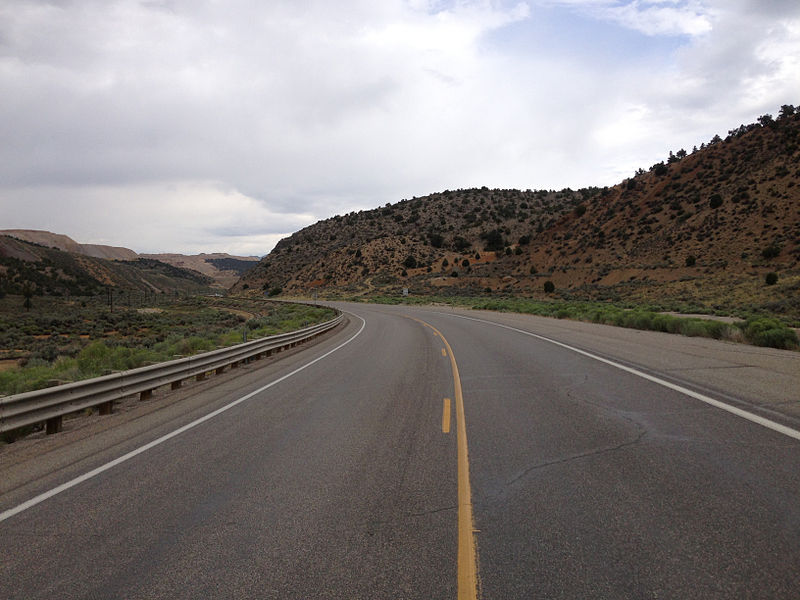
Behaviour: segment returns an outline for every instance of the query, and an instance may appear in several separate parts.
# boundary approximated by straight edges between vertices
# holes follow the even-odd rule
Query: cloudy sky
[[[2,0],[0,16],[0,228],[44,229],[67,234],[81,242],[121,245],[143,252],[215,252],[263,256],[282,237],[322,218],[443,190],[479,186],[532,189],[610,185],[665,158],[670,150],[691,147],[787,104],[800,104],[800,3],[796,0],[204,0],[123,1],[109,0]]]

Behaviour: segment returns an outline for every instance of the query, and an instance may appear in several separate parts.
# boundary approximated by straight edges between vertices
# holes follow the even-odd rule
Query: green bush
[[[796,332],[785,325],[776,319],[760,317],[748,320],[742,327],[745,338],[753,344],[759,346],[772,347],[782,349],[792,349],[798,347],[798,338]]]

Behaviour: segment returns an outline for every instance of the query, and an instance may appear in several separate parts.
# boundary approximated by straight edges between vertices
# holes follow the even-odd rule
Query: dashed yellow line
[[[451,398],[444,398],[443,403],[442,430],[446,434],[450,432],[451,414]]]
[[[447,353],[445,349],[443,348],[442,347],[441,352],[443,357],[446,357],[447,355]]]
[[[456,409],[458,490],[458,543],[457,566],[457,600],[478,600],[477,552],[469,476],[468,451],[462,389],[458,367],[451,347],[439,330],[422,320],[409,317],[432,329],[441,339],[445,346],[450,359],[454,382],[454,392]]]

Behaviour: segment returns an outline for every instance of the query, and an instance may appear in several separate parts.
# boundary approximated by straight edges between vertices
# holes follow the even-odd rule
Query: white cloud
[[[141,250],[226,250],[262,255],[279,237],[320,218],[448,188],[475,186],[538,188],[609,184],[666,156],[667,150],[695,144],[800,98],[800,10],[796,2],[741,0],[532,0],[528,2],[487,0],[275,1],[239,0],[223,4],[203,0],[152,2],[77,0],[68,4],[8,0],[0,5],[0,90],[0,125],[5,141],[0,147],[0,226],[51,228],[85,242],[103,240]],[[570,30],[570,15],[579,14],[596,28]],[[630,58],[667,38],[666,56],[644,51],[639,61]],[[599,54],[616,43],[625,44],[602,60]]]
[[[66,234],[81,243],[95,243],[128,247],[142,253],[177,252],[189,253],[210,252],[226,252],[242,255],[261,255],[289,231],[294,231],[314,222],[314,217],[308,213],[273,212],[263,204],[214,182],[172,182],[165,184],[141,184],[125,186],[76,186],[72,187],[48,186],[15,189],[0,196],[0,206],[3,210],[2,229],[43,229]]]
[[[701,0],[542,0],[541,5],[558,5],[573,8],[598,19],[607,20],[648,35],[681,35],[696,36],[710,31],[712,27],[713,13]]]

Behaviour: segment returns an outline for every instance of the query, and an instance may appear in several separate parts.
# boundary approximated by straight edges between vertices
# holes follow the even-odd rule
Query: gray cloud
[[[447,188],[478,186],[549,188],[609,183],[683,145],[691,145],[799,97],[797,3],[735,0],[625,2],[605,0],[431,2],[425,1],[269,2],[240,0],[222,5],[208,1],[147,2],[84,0],[56,3],[7,0],[0,8],[0,88],[11,92],[0,95],[0,207],[5,227],[49,227],[89,242],[107,238],[140,250],[220,247],[254,253],[253,244],[266,244],[317,219]],[[654,65],[623,60],[609,68],[590,53],[579,55],[527,51],[523,45],[496,45],[510,26],[524,29],[558,11],[560,28],[571,12],[596,19],[599,35],[612,36],[603,27],[624,27],[631,32],[628,44],[645,46],[658,38],[674,38],[677,51]],[[125,214],[124,226],[112,217]],[[568,41],[570,30],[557,32]]]

